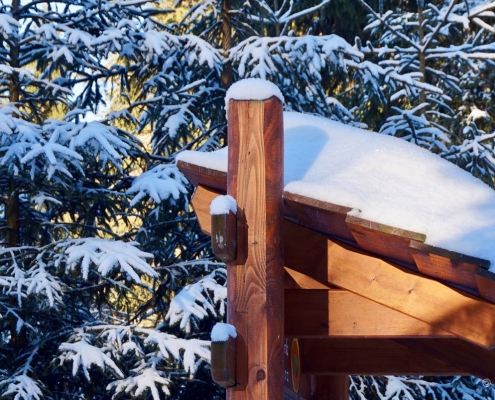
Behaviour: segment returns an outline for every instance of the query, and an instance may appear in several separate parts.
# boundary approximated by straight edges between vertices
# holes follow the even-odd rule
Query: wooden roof
[[[343,288],[389,307],[392,297],[396,303],[392,308],[446,331],[487,348],[495,347],[495,305],[480,299],[481,297],[495,303],[495,292],[488,261],[462,254],[430,246],[424,243],[426,236],[419,232],[412,232],[377,223],[348,215],[350,208],[296,195],[286,191],[284,197],[285,234],[294,236],[289,240],[293,245],[285,245],[286,266],[314,278],[316,282],[331,282],[338,287]],[[217,195],[226,193],[227,173],[179,161],[177,166],[197,188],[192,201],[202,229],[205,233],[210,234],[209,204]],[[477,329],[466,325],[466,321],[461,318],[449,325],[452,320],[442,321],[441,315],[467,308],[475,311],[471,317],[476,319]],[[317,259],[319,251],[334,260],[335,268],[341,269],[340,273],[334,270],[330,280],[328,265],[319,268]],[[352,258],[355,262],[337,263],[339,257]],[[380,288],[379,281],[374,275],[386,280],[392,281]],[[390,295],[396,287],[399,300]],[[417,279],[422,276],[427,276],[435,279]],[[413,295],[418,303],[410,301]],[[360,286],[363,279],[369,282]],[[376,293],[370,289],[376,285]],[[319,242],[321,249],[314,246]],[[380,258],[373,258],[369,255],[375,255]]]
[[[490,289],[491,284],[485,281],[491,279],[493,274],[488,271],[489,261],[425,244],[426,235],[420,232],[413,232],[348,215],[352,208],[329,203],[298,195],[285,191],[284,196],[285,218],[303,226],[341,240],[350,245],[394,261],[410,269],[435,278],[442,282],[464,290],[476,296],[480,296],[495,303],[495,294]],[[227,173],[180,161],[177,166],[195,186],[201,185],[216,190],[220,193],[225,193],[227,185]]]
[[[211,236],[214,253],[227,263],[228,283],[227,321],[237,329],[236,346],[220,344],[217,348],[223,362],[215,364],[214,381],[225,384],[231,399],[276,398],[290,362],[287,351],[282,349],[281,339],[294,342],[300,371],[285,381],[285,389],[297,389],[299,372],[303,377],[316,376],[316,393],[326,393],[318,388],[318,375],[370,374],[475,375],[495,381],[495,287],[488,261],[427,245],[425,232],[413,232],[361,218],[356,215],[382,215],[361,213],[343,205],[321,201],[338,181],[315,189],[324,195],[318,199],[300,195],[314,191],[290,192],[291,182],[283,192],[283,133],[281,103],[271,98],[263,102],[231,100],[229,104],[229,132],[228,177],[221,163],[207,161],[208,154],[190,154],[178,162],[178,167],[196,187],[192,203],[202,231]],[[227,192],[237,200],[237,213],[227,210],[219,215],[209,215],[212,199]],[[465,228],[476,214],[462,213],[456,221],[457,230]],[[491,230],[485,226],[484,251],[476,254],[493,254],[490,244]],[[470,240],[476,244],[479,231],[471,225]],[[344,378],[331,385],[348,390],[349,385]],[[431,220],[423,215],[422,224],[412,226],[429,228]],[[414,205],[407,209],[410,217],[421,209]],[[378,213],[387,212],[395,203],[389,201]],[[354,187],[360,188],[360,169],[354,179]],[[361,207],[371,204],[371,198],[363,195]],[[443,229],[442,220],[437,214],[435,227]],[[471,249],[465,240],[456,243],[463,248]],[[282,368],[281,354],[285,354],[285,374]],[[381,222],[396,220],[393,213]],[[313,381],[306,380],[306,389],[313,386]],[[344,389],[339,398],[348,398]],[[308,398],[298,395],[289,398]]]

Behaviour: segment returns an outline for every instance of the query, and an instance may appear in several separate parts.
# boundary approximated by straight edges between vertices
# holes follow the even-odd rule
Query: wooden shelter
[[[425,234],[407,231],[349,215],[350,208],[283,191],[283,124],[282,103],[276,96],[261,100],[229,100],[228,117],[229,138],[228,173],[180,159],[177,165],[196,187],[192,203],[203,232],[211,235],[215,253],[228,264],[228,322],[236,327],[238,337],[212,346],[212,371],[215,381],[227,387],[227,399],[348,399],[349,375],[475,375],[495,382],[495,293],[489,261],[426,245]],[[237,212],[211,216],[209,208],[212,200],[226,192],[237,200]]]

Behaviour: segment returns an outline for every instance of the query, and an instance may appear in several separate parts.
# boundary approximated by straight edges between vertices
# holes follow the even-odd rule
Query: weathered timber
[[[186,162],[182,161],[178,161],[177,166],[179,169],[188,179],[194,186],[200,185],[210,187],[217,190],[221,192],[225,192],[227,185],[227,173],[222,171],[217,170],[200,166]]]
[[[285,335],[301,338],[336,338],[340,337],[353,338],[392,338],[397,337],[418,338],[455,337],[452,333],[441,330],[428,324],[348,291],[338,289],[322,290],[289,290],[285,289]]]
[[[229,337],[227,341],[216,342],[214,341],[211,342],[211,372],[213,381],[219,385],[226,388],[236,385],[235,368],[235,340],[233,337]]]
[[[475,273],[475,275],[478,291],[479,289],[480,296],[489,301],[495,303],[495,274],[487,269],[482,267],[478,267]]]
[[[229,213],[223,214],[211,215],[211,228],[212,232],[211,236],[212,250],[215,255],[224,262],[228,263],[236,258],[237,238],[237,221],[236,214],[229,210]]]
[[[227,389],[227,399],[233,400],[256,399],[282,399],[284,388],[283,330],[284,278],[282,246],[283,197],[283,127],[282,104],[279,99],[273,97],[264,101],[246,101],[230,100],[228,110],[228,136],[229,148],[227,193],[237,200],[237,259],[228,264],[228,322],[237,328],[236,366],[237,386]]]
[[[352,242],[356,241],[346,223],[347,214],[352,208],[337,205],[321,201],[304,196],[295,194],[285,191],[284,194],[284,201],[295,214],[302,225],[320,232],[341,238]]]
[[[448,364],[420,351],[413,349],[394,340],[386,339],[300,339],[301,353],[301,365],[303,374],[328,375],[454,375],[464,375],[472,372],[468,370]],[[458,340],[456,339],[407,339],[411,343],[426,343],[435,340],[439,342],[446,340]]]
[[[478,267],[489,268],[489,261],[450,251],[412,240],[410,244],[411,252],[419,271],[424,274],[446,281],[474,289],[478,289],[475,274]]]
[[[210,205],[212,200],[223,193],[211,188],[200,185],[199,184],[196,188],[191,200],[192,205],[202,232],[208,235],[211,235],[211,222]]]
[[[411,240],[415,240],[423,243],[426,237],[423,234],[392,227],[357,217],[351,216],[347,216],[346,223],[351,231],[356,241],[361,248],[376,254],[415,266],[415,262],[410,250],[409,245]]]
[[[310,276],[320,281],[326,280],[330,283],[425,322],[433,327],[450,332],[457,336],[486,348],[492,348],[495,344],[495,305],[427,277],[420,275],[393,263],[381,259],[368,253],[331,239],[311,230],[287,222],[285,226],[285,266]],[[312,253],[309,261],[296,253],[304,255]]]

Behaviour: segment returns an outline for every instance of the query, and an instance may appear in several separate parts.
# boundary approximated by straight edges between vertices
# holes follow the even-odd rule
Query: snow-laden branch
[[[187,195],[187,187],[188,181],[178,169],[175,165],[159,165],[145,172],[136,178],[129,189],[127,190],[127,194],[136,194],[130,204],[131,208],[147,195],[148,195],[158,204],[162,201],[173,199],[175,201],[179,200],[180,196]]]
[[[184,330],[188,333],[191,331],[191,324],[208,317],[209,313],[216,317],[222,317],[225,313],[225,303],[227,296],[227,289],[225,285],[219,285],[215,279],[219,274],[225,276],[227,271],[223,268],[219,268],[214,271],[197,282],[193,284],[185,286],[172,300],[165,318],[172,325],[180,322],[180,328]],[[217,314],[216,307],[219,303],[219,311]],[[211,298],[210,292],[213,296]]]
[[[80,266],[83,279],[88,279],[91,264],[95,265],[101,275],[108,276],[114,269],[118,269],[136,283],[140,284],[141,280],[138,274],[145,274],[151,277],[157,277],[157,273],[153,269],[145,260],[147,258],[153,258],[153,255],[142,251],[137,248],[138,243],[133,242],[127,243],[120,241],[113,241],[96,238],[86,238],[82,239],[74,239],[58,245],[57,248],[63,249],[63,253],[68,256],[66,260],[67,268],[70,270]]]

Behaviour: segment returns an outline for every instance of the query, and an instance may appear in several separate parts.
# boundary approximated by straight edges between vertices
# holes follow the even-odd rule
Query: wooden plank
[[[219,191],[225,193],[227,186],[227,173],[225,172],[207,168],[186,162],[182,161],[178,161],[177,164],[178,169],[183,173],[194,186],[200,185],[210,187]]]
[[[236,373],[238,377],[238,385],[227,389],[227,399],[234,400],[254,399],[259,400],[283,398],[284,379],[283,336],[284,273],[281,246],[282,238],[283,204],[282,194],[283,184],[283,127],[282,104],[279,99],[273,97],[264,101],[229,101],[228,132],[229,149],[227,193],[237,200],[237,259],[228,264],[228,322],[234,325],[245,346],[242,350],[236,352]]]
[[[422,352],[401,344],[394,340],[384,339],[300,339],[301,355],[301,365],[303,374],[326,375],[451,375],[463,375],[471,372],[438,360]],[[408,339],[412,343],[429,341],[434,339]],[[435,339],[440,341],[449,339]]]
[[[207,235],[211,235],[211,222],[210,205],[213,199],[222,194],[224,194],[216,190],[199,184],[196,188],[191,200],[192,205],[200,226],[201,231]]]
[[[212,232],[211,239],[213,253],[221,260],[226,263],[230,262],[236,258],[237,244],[237,217],[230,209],[229,212],[225,214],[211,215],[211,228]]]
[[[452,333],[441,330],[426,323],[374,302],[348,291],[336,289],[316,290],[289,290],[285,289],[285,335],[301,338],[336,338],[340,337],[355,338],[383,338],[406,337],[412,338],[455,337]]]
[[[478,290],[479,290],[480,296],[489,301],[495,304],[495,274],[487,269],[482,267],[478,267],[475,274],[476,281]]]
[[[475,273],[479,265],[488,269],[490,262],[485,260],[450,251],[412,240],[410,244],[411,252],[419,271],[424,274],[443,280],[474,289],[477,289],[477,285]]]
[[[411,253],[409,246],[411,240],[415,240],[421,242],[425,242],[426,236],[422,234],[393,227],[356,217],[352,216],[347,216],[346,223],[351,231],[356,241],[361,248],[376,254],[415,266],[415,261]]]
[[[211,372],[213,381],[219,385],[226,388],[236,385],[235,368],[235,338],[229,337],[227,341],[217,342],[211,341]]]
[[[420,352],[431,357],[442,361],[469,374],[474,375],[482,379],[490,379],[493,383],[495,380],[495,350],[487,350],[480,347],[459,339],[430,339],[426,340],[412,339],[392,339],[393,342],[409,348],[414,351]]]
[[[347,245],[327,238],[323,235],[287,222],[285,249],[290,253],[293,246],[298,250],[291,253],[310,254],[311,262],[307,262],[303,257],[285,258],[285,266],[313,277],[323,282],[325,274],[328,282],[429,324],[436,328],[448,331],[457,336],[487,348],[495,346],[495,305],[431,279]]]
[[[329,289],[336,288],[335,286],[328,283],[320,282],[313,278],[309,276],[296,271],[289,268],[285,267],[285,274],[289,276],[291,281],[294,282],[294,285],[288,286],[284,286],[285,289]]]
[[[346,222],[347,213],[352,210],[351,208],[337,205],[321,201],[304,196],[298,195],[285,191],[284,194],[284,201],[295,214],[302,225],[320,232],[348,240],[354,242],[354,238]]]

